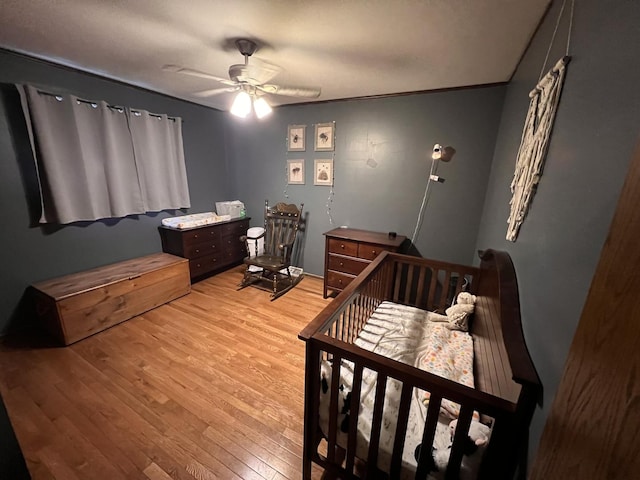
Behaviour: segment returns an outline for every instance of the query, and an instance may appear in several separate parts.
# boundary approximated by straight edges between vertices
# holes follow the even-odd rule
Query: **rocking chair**
[[[267,199],[265,207],[264,232],[258,236],[243,235],[239,240],[245,242],[248,256],[243,261],[247,266],[239,289],[251,286],[272,292],[271,297],[272,301],[279,297],[291,289],[301,280],[301,276],[293,276],[291,270],[291,258],[304,204],[300,204],[300,208],[292,204],[279,203],[270,208]]]

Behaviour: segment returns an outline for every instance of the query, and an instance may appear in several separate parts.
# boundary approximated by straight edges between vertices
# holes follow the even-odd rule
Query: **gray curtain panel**
[[[53,95],[28,85],[18,85],[30,136],[40,184],[41,198],[43,205],[40,223],[61,223],[123,217],[128,215],[190,206],[181,136],[181,122],[162,116],[158,119],[154,128],[137,128],[139,138],[133,139],[130,121],[133,116],[131,110],[110,106],[104,101],[87,102],[72,95]],[[140,118],[157,119],[141,111]],[[164,177],[171,177],[173,182],[169,187]]]
[[[152,212],[168,209],[190,208],[190,202],[182,139],[182,120],[178,118],[169,118],[165,115],[152,114],[143,110],[128,110],[131,133],[136,162],[145,209]]]

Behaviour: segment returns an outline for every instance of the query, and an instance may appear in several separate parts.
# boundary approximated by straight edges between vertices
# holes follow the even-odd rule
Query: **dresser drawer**
[[[225,252],[230,251],[238,252],[239,251],[246,252],[246,243],[241,241],[240,240],[240,235],[236,236],[235,234],[230,236],[225,236],[222,238],[221,245]]]
[[[374,244],[364,243],[360,243],[358,246],[358,250],[357,257],[369,260],[373,260],[383,251],[389,250],[390,249],[383,246]]]
[[[328,253],[336,253],[340,254],[354,257],[358,256],[358,243],[353,241],[332,238],[328,240]]]
[[[184,254],[185,258],[191,259],[214,254],[218,253],[220,250],[220,241],[214,238],[207,242],[197,243],[184,246]]]
[[[216,254],[189,260],[189,265],[191,277],[196,277],[217,269],[225,263],[221,254]]]
[[[327,286],[333,288],[340,289],[344,289],[355,277],[355,276],[337,272],[333,271],[328,271],[326,276]]]
[[[370,262],[340,255],[330,254],[328,258],[328,269],[340,272],[349,273],[347,274],[357,275],[365,269]]]
[[[247,255],[247,252],[245,242],[240,242],[237,238],[229,244],[225,244],[224,252],[223,257],[225,264],[233,263],[242,261]]]
[[[184,232],[182,234],[182,242],[185,247],[196,244],[206,242],[212,239],[216,239],[216,240],[220,238],[220,229],[213,226],[211,227],[206,227]]]
[[[222,236],[234,236],[239,237],[246,234],[249,227],[249,219],[240,221],[228,224],[223,224],[220,229]]]

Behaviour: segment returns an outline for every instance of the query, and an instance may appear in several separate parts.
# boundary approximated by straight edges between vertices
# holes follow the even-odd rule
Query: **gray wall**
[[[26,304],[21,300],[26,287],[33,282],[130,258],[161,251],[161,245],[157,228],[163,218],[179,212],[167,212],[94,222],[79,223],[60,227],[42,227],[37,225],[39,200],[34,179],[33,161],[17,96],[10,83],[32,83],[60,91],[67,91],[88,99],[101,99],[109,102],[182,117],[184,121],[183,134],[187,171],[193,212],[211,211],[215,201],[231,195],[225,163],[223,113],[71,70],[0,50],[0,81],[2,88],[0,99],[0,216],[3,225],[0,237],[0,286],[0,333],[5,333],[12,322],[17,326],[27,320],[22,311]]]
[[[505,240],[510,195],[509,186],[513,173],[523,123],[528,105],[528,93],[537,81],[562,2],[556,2],[541,27],[508,88],[476,248],[494,247],[510,251],[518,275],[525,336],[544,387],[544,404],[534,416],[531,438],[531,452],[535,451],[561,376],[568,351],[612,217],[639,131],[640,121],[640,68],[638,46],[640,42],[640,2],[624,0],[611,1],[583,0],[576,2],[570,54],[574,57],[569,67],[543,175],[529,212],[515,244]],[[560,26],[550,59],[553,63],[564,54],[568,15]]]
[[[452,162],[439,164],[438,174],[446,179],[445,183],[432,184],[430,197],[415,245],[422,255],[462,263],[472,262],[505,88],[501,85],[394,97],[334,102],[323,104],[279,107],[267,121],[244,121],[228,116],[227,151],[237,197],[245,203],[253,225],[261,225],[264,200],[268,198],[271,204],[285,200],[296,203],[304,202],[308,214],[303,256],[298,263],[309,273],[323,274],[324,232],[341,225],[382,232],[395,231],[408,237],[412,236],[429,174],[432,148],[435,143],[453,146],[458,150]],[[314,124],[336,121],[336,152],[313,152]],[[313,186],[313,159],[334,158],[335,181],[331,203],[329,186]],[[286,138],[288,124],[307,124],[306,152],[287,152]],[[306,185],[286,185],[286,159],[305,159]],[[331,220],[327,212],[327,204],[331,210]],[[285,198],[285,187],[289,198]]]

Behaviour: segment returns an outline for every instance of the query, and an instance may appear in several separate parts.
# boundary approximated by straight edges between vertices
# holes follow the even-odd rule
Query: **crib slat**
[[[402,264],[397,263],[397,268],[395,278],[396,276],[396,278],[394,282],[395,286],[393,294],[393,302],[399,302],[400,294],[400,286],[402,282],[401,280],[402,276],[402,269],[403,271]]]
[[[435,268],[431,268],[431,280],[429,288],[429,293],[428,297],[427,310],[434,310],[434,299],[437,283],[438,272]]]
[[[351,304],[349,304],[345,309],[343,312],[342,316],[343,320],[342,331],[342,335],[341,340],[348,342],[349,335],[350,323],[349,321],[350,317]]]
[[[404,448],[407,423],[409,414],[411,397],[413,388],[410,384],[405,382],[403,385],[399,407],[399,411],[397,421],[390,472],[390,478],[400,478],[400,472],[403,452]]]
[[[404,294],[404,303],[410,305],[411,303],[411,297],[410,299],[412,288],[414,270],[414,266],[412,265],[408,265],[407,268],[408,270],[407,281]]]
[[[443,310],[446,309],[449,290],[450,287],[451,271],[446,269],[444,281],[442,285],[439,303],[438,307]]]
[[[461,407],[455,434],[446,471],[445,478],[447,480],[451,480],[458,479],[461,465],[465,440],[468,435],[470,425],[473,413],[473,409],[464,404]]]
[[[417,290],[417,294],[415,306],[419,308],[424,308],[422,301],[424,290],[424,285],[426,272],[427,268],[420,268]]]
[[[427,411],[427,416],[422,438],[422,446],[418,462],[418,466],[415,477],[416,480],[425,480],[429,472],[428,467],[430,463],[429,459],[431,458],[431,447],[433,444],[442,400],[441,396],[435,393],[431,393],[429,401],[429,405]]]
[[[384,399],[387,381],[387,375],[382,373],[378,373],[377,378],[375,400],[372,420],[368,457],[370,465],[377,466],[377,462],[380,436],[382,423],[383,413]]]
[[[327,457],[330,463],[335,463],[335,457],[337,429],[337,416],[339,407],[338,403],[339,395],[339,391],[340,367],[342,360],[341,356],[334,355],[332,369],[331,388],[329,424],[328,430],[329,430],[328,438]]]
[[[361,364],[356,364],[354,367],[353,387],[351,393],[351,400],[349,410],[349,434],[347,448],[346,467],[347,473],[352,473],[353,471],[357,437],[357,428],[360,403],[361,389],[363,368]]]

